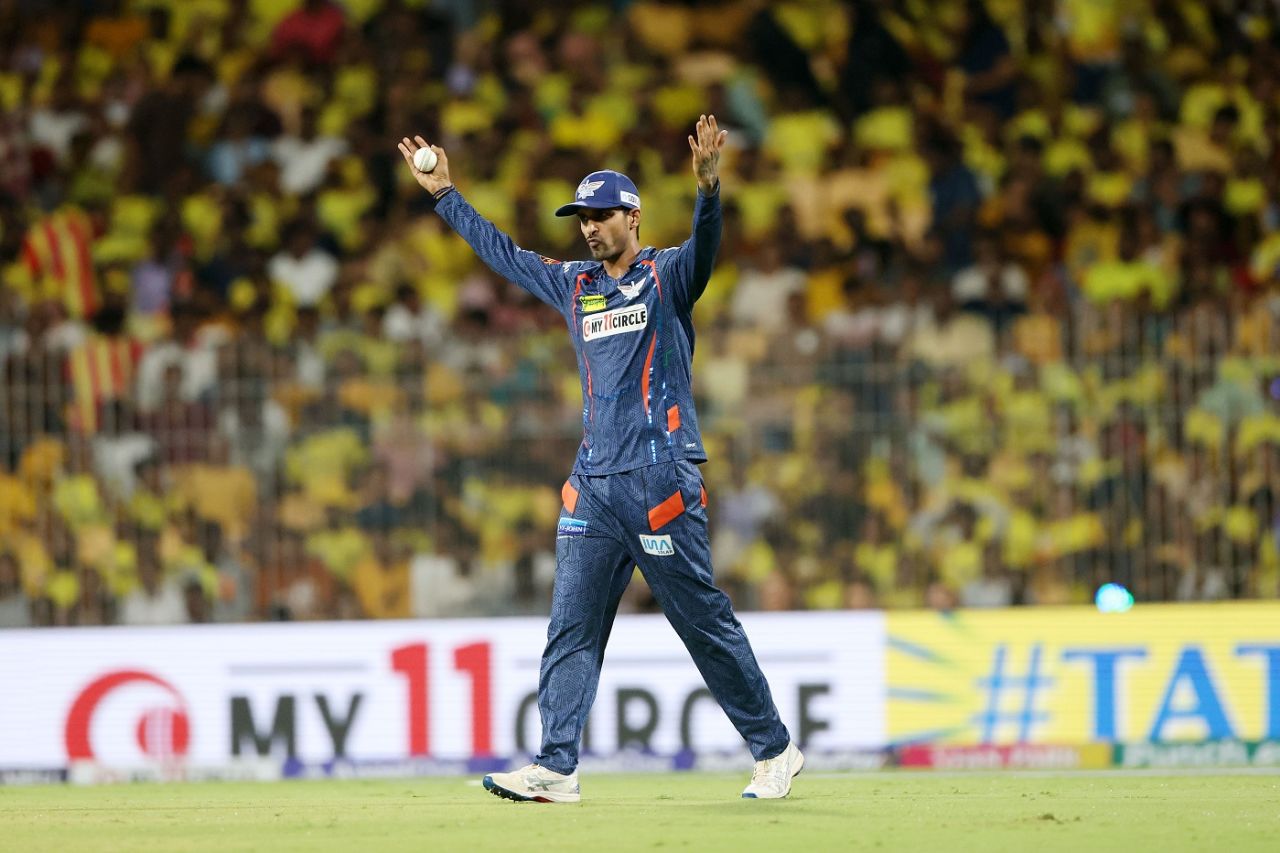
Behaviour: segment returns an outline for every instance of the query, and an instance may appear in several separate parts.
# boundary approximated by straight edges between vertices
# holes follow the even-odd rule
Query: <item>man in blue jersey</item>
[[[535,763],[514,771],[485,776],[483,785],[494,794],[518,801],[579,802],[578,745],[597,689],[605,648],[619,602],[636,565],[689,651],[709,689],[747,743],[757,763],[743,798],[785,798],[804,760],[781,721],[768,686],[727,596],[714,585],[707,528],[706,493],[696,464],[706,461],[691,392],[694,334],[690,312],[708,283],[721,235],[718,166],[727,131],[719,131],[715,117],[702,116],[689,140],[698,190],[691,237],[680,246],[660,250],[640,245],[641,199],[632,180],[614,171],[595,171],[580,182],[573,201],[556,210],[557,216],[576,216],[593,260],[561,263],[522,249],[474,210],[451,183],[446,152],[431,145],[439,160],[430,173],[414,167],[414,152],[428,144],[422,137],[404,138],[398,146],[419,184],[434,195],[436,211],[496,273],[554,307],[565,319],[575,347],[583,391],[584,438],[571,474],[562,491],[564,505],[557,530],[557,564],[548,637],[541,665],[538,700],[543,727],[542,747]]]

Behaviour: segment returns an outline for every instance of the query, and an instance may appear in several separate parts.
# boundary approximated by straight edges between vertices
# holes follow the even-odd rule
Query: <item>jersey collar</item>
[[[646,246],[640,250],[626,272],[623,277],[632,272],[645,261],[650,259],[657,253],[657,249],[651,246]],[[602,261],[594,262],[589,271],[593,277],[598,274],[603,277],[608,277]]]

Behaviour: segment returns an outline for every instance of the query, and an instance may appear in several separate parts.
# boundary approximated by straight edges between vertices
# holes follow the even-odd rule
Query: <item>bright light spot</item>
[[[1134,603],[1134,596],[1123,585],[1115,583],[1106,583],[1098,589],[1095,599],[1096,605],[1099,611],[1105,613],[1121,613],[1130,610]]]

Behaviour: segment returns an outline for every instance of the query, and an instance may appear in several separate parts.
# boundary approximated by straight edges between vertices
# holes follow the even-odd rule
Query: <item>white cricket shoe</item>
[[[534,763],[506,773],[487,774],[483,779],[483,787],[496,796],[520,802],[563,803],[580,803],[580,792],[577,772],[566,775],[555,772]]]
[[[777,756],[773,758],[755,762],[751,782],[743,791],[742,798],[759,799],[785,798],[790,793],[792,778],[801,772],[804,762],[803,754],[794,744],[789,742],[785,750]]]

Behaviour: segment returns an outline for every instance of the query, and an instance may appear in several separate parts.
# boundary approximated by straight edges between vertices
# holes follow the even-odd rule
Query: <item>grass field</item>
[[[487,795],[473,780],[442,779],[62,787],[0,788],[0,851],[360,851],[587,851],[591,850],[792,851],[860,850],[981,851],[1228,851],[1234,853],[1280,850],[1280,775],[1241,775],[925,774],[893,772],[867,775],[807,774],[797,779],[791,799],[783,801],[740,801],[741,776],[688,774],[585,777],[581,805],[516,804]]]

